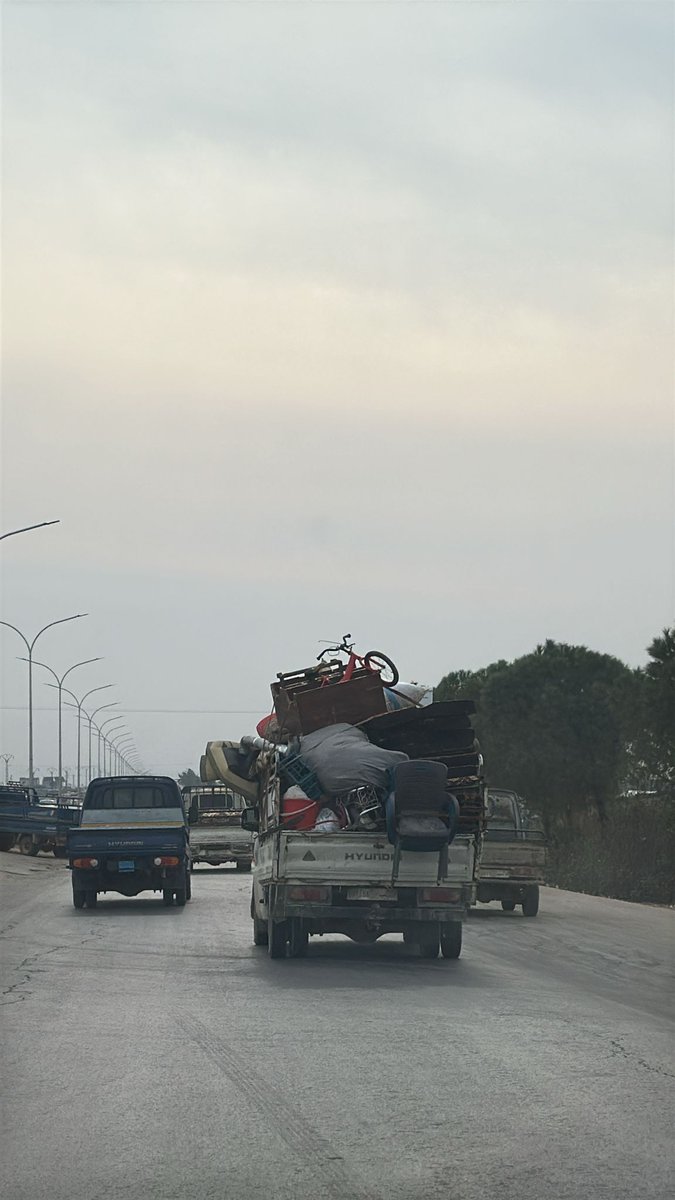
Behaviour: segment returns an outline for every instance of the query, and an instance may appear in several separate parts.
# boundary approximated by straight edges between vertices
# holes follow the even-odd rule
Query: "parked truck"
[[[246,805],[245,797],[223,784],[206,784],[198,786],[186,787],[182,790],[183,800],[188,816],[191,829],[190,838],[192,864],[205,863],[216,866],[232,862],[238,871],[250,871],[253,854],[253,839],[251,833],[244,830],[241,825],[241,817]]]
[[[57,800],[42,800],[33,788],[17,784],[0,785],[0,850],[6,851],[15,846],[22,854],[36,856],[40,851],[51,852],[57,857],[65,857],[67,829],[79,821],[79,806],[75,803],[62,803]]]
[[[184,905],[191,895],[189,826],[176,780],[160,776],[94,778],[86,790],[80,825],[68,831],[67,848],[71,876],[74,908],[95,907],[99,893],[114,892],[131,898],[145,891],[161,892],[165,905]]]
[[[544,834],[540,829],[533,828],[520,797],[514,791],[490,788],[487,797],[487,823],[479,869],[477,900],[482,903],[499,900],[504,911],[511,912],[520,904],[525,917],[536,917],[539,907],[539,887],[543,884],[546,861],[546,846]]]
[[[251,910],[254,944],[267,946],[271,958],[304,956],[310,936],[339,932],[360,943],[371,944],[383,934],[397,933],[425,959],[459,957],[462,945],[462,923],[471,904],[475,902],[477,860],[484,815],[484,795],[481,758],[469,719],[473,702],[457,701],[387,713],[364,722],[361,727],[376,746],[405,753],[413,763],[434,764],[457,821],[453,837],[443,849],[411,850],[382,817],[376,799],[362,811],[364,817],[346,827],[325,830],[293,828],[293,818],[283,799],[283,757],[270,750],[262,773],[259,803],[244,812],[243,827],[255,832]],[[355,806],[347,799],[344,806],[353,814]],[[428,810],[422,805],[418,811],[425,821]]]

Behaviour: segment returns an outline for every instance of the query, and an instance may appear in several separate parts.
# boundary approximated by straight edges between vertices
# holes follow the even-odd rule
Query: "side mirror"
[[[259,829],[259,823],[258,812],[255,807],[248,807],[243,810],[241,817],[241,826],[244,830],[257,833]]]

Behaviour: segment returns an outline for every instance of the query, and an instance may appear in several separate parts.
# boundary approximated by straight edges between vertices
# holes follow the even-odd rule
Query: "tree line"
[[[488,785],[512,788],[524,798],[530,810],[539,814],[551,844],[551,881],[630,899],[650,899],[671,904],[675,899],[671,861],[675,846],[675,627],[664,629],[649,645],[645,665],[635,670],[614,657],[577,646],[548,640],[530,653],[510,662],[500,660],[476,671],[460,670],[448,673],[435,688],[435,699],[473,698],[477,704],[476,728],[484,756]]]

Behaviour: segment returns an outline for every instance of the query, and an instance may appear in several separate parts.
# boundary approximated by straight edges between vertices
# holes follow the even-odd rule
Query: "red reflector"
[[[330,891],[329,887],[296,886],[288,888],[288,893],[289,899],[299,901],[325,901],[329,899]]]
[[[175,866],[179,865],[179,858],[175,856],[161,856],[158,865],[165,866]]]
[[[421,902],[430,902],[449,903],[459,901],[461,897],[460,891],[455,889],[441,888],[427,888],[419,890],[419,898]]]
[[[77,868],[94,868],[98,867],[98,860],[94,858],[78,858],[73,860],[73,866]]]

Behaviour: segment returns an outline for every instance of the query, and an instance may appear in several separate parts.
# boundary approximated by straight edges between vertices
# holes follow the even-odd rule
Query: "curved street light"
[[[84,714],[88,721],[88,781],[90,784],[92,777],[92,726],[98,729],[93,720],[94,717],[100,712],[119,705],[119,701],[115,701],[98,707],[90,715],[83,709]],[[99,764],[99,775],[100,773],[100,762]]]
[[[103,775],[112,774],[112,746],[110,740],[110,734],[116,731],[120,733],[126,728],[126,724],[123,719],[119,719],[116,724],[110,722],[116,722],[117,714],[115,716],[102,723],[100,727],[100,732],[103,744]],[[109,752],[109,761],[106,767],[106,747]],[[110,727],[107,734],[103,734],[103,730],[110,724]]]
[[[76,663],[67,669],[61,677],[47,664],[33,660],[34,664],[40,666],[49,671],[56,680],[56,685],[58,689],[58,755],[59,761],[58,774],[60,782],[58,787],[61,791],[63,786],[62,779],[62,699],[63,683],[69,674],[78,667],[102,660],[101,656]],[[20,661],[30,661],[27,659],[20,656]]]
[[[121,747],[126,745],[128,749],[135,745],[134,738],[129,734],[111,740],[111,744],[114,749],[117,761],[116,762],[116,773],[119,772],[122,762]]]
[[[29,714],[28,766],[29,782],[33,784],[33,677],[32,673],[33,661],[33,650],[36,643],[43,633],[54,626],[87,616],[89,614],[75,614],[66,618],[53,621],[42,627],[30,642],[24,633],[12,624],[6,621],[0,621],[0,625],[10,628],[20,636],[26,646],[28,653],[29,702],[28,706]]]
[[[4,534],[0,535],[0,541],[12,536],[59,523],[60,523],[60,519],[43,522],[16,530],[10,531]]]
[[[83,703],[90,695],[113,686],[113,684],[106,684],[90,689],[79,699],[73,692],[66,688],[61,689],[75,700],[75,707],[77,707],[78,713],[77,757],[77,788],[80,789],[81,783],[81,716]],[[56,687],[56,685],[48,684],[49,687]]]

